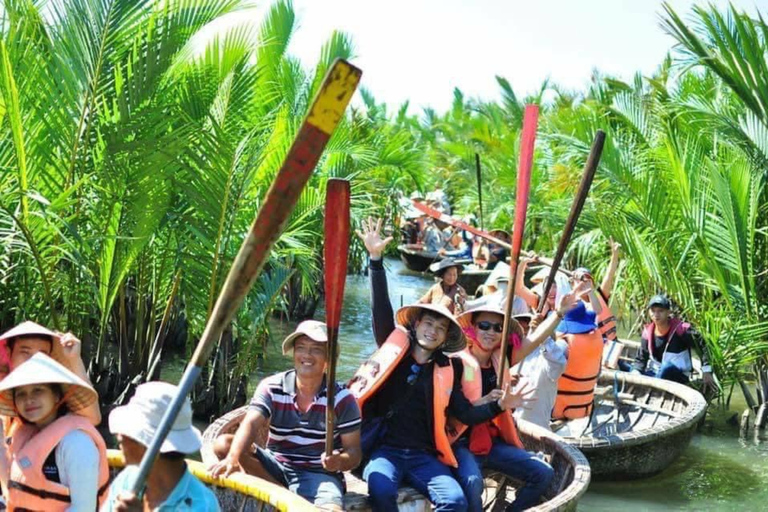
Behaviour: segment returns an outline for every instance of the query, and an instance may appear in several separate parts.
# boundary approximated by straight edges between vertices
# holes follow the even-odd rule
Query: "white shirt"
[[[81,512],[97,510],[99,481],[99,452],[92,438],[82,430],[73,430],[64,436],[55,449],[55,460],[58,470],[61,484],[70,489],[71,506],[66,509],[71,512]]]

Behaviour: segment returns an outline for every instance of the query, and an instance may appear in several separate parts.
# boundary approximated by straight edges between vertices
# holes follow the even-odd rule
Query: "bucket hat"
[[[433,273],[438,277],[442,278],[443,274],[451,267],[456,267],[458,272],[461,273],[463,269],[463,265],[457,262],[451,258],[445,258],[441,260],[430,265],[429,270]]]
[[[129,437],[145,446],[149,446],[158,428],[165,411],[169,408],[173,399],[178,394],[178,387],[165,382],[155,381],[142,384],[137,387],[134,395],[126,405],[114,408],[109,417],[109,428],[111,433],[115,435],[119,434]],[[201,435],[199,430],[193,426],[191,402],[189,398],[185,397],[183,405],[166,438],[160,448],[160,453],[177,452],[185,454],[191,454],[199,451],[201,444]]]
[[[565,334],[578,334],[587,333],[597,329],[595,312],[587,310],[583,301],[578,301],[577,305],[571,309],[565,314],[563,319],[559,324],[556,330]]]
[[[283,355],[289,355],[294,346],[297,339],[302,336],[306,336],[316,342],[328,343],[327,330],[327,325],[322,322],[314,320],[305,320],[298,325],[293,333],[286,337],[282,344],[282,351]],[[338,357],[340,344],[336,344],[337,352],[336,356]]]
[[[448,353],[456,352],[462,350],[466,345],[466,339],[462,330],[456,319],[446,307],[438,304],[413,304],[399,309],[396,314],[396,319],[397,323],[405,327],[411,326],[421,312],[427,311],[438,314],[451,320],[445,342],[439,349],[443,352]]]
[[[64,394],[64,400],[70,411],[78,411],[95,403],[98,399],[98,395],[91,385],[50,357],[42,353],[37,353],[12,371],[0,383],[0,415],[7,416],[18,416],[13,399],[13,390],[18,387],[39,384],[60,384]]]

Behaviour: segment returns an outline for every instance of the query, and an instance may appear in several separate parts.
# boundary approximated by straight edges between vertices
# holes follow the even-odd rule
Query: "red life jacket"
[[[578,334],[569,334],[564,337],[569,346],[568,359],[564,372],[558,381],[558,391],[552,415],[552,419],[574,419],[588,416],[591,412],[593,405],[594,391],[600,372],[602,359],[603,341],[599,332],[595,330],[588,333]]]
[[[362,414],[366,402],[380,389],[409,350],[410,346],[407,333],[403,327],[397,326],[381,346],[358,370],[355,375],[350,381],[348,387],[350,391],[357,400]],[[444,367],[435,365],[433,371],[433,434],[438,457],[441,462],[452,467],[458,467],[447,432],[447,418],[446,413],[453,387],[453,367],[451,363]]]
[[[43,464],[65,435],[75,430],[81,430],[91,437],[99,452],[99,484],[98,497],[99,507],[104,502],[109,483],[109,469],[107,461],[105,442],[93,425],[83,417],[72,414],[68,414],[56,420],[41,430],[32,425],[24,424],[16,429],[10,443],[9,450],[11,458],[10,476],[8,484],[8,510],[12,511],[18,508],[43,511],[65,511],[70,505],[70,492],[68,487],[47,479],[43,472]]]

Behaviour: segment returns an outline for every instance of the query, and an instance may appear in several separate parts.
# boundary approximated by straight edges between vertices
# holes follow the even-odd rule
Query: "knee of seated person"
[[[213,451],[217,458],[220,460],[227,456],[231,447],[234,436],[231,434],[222,434],[215,439],[213,445]]]
[[[451,496],[443,496],[432,504],[436,507],[434,509],[449,512],[465,512],[468,508],[468,503],[466,498],[463,493],[462,493]]]
[[[531,479],[532,483],[534,481],[539,485],[543,486],[548,484],[554,477],[554,470],[551,465],[543,461],[539,461],[541,463],[536,465],[536,470],[532,472]]]
[[[377,472],[373,472],[368,475],[367,481],[368,489],[370,497],[376,501],[385,501],[391,499],[397,500],[398,488],[396,483],[385,474]]]
[[[462,484],[464,491],[466,495],[475,496],[481,496],[484,489],[484,481],[483,476],[474,474],[463,480]]]

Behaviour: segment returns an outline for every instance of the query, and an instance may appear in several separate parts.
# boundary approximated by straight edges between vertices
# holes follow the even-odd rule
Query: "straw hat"
[[[282,344],[282,351],[283,355],[288,355],[293,348],[297,339],[302,336],[306,336],[316,342],[328,343],[326,323],[314,320],[305,320],[298,325],[293,333],[286,337]],[[340,347],[339,343],[336,346],[338,358]]]
[[[22,336],[47,336],[52,338],[51,357],[61,363],[67,363],[63,353],[60,341],[61,335],[42,326],[32,321],[25,321],[0,335],[0,350],[7,350],[9,358],[10,356],[10,349],[7,343],[10,339]]]
[[[18,387],[37,384],[58,384],[62,386],[66,403],[70,411],[77,411],[93,404],[98,400],[98,395],[91,385],[45,354],[38,353],[17,367],[0,382],[0,415],[9,416],[18,416],[13,399],[13,389]]]
[[[465,329],[473,328],[472,319],[474,315],[484,312],[497,314],[504,318],[505,316],[505,311],[500,308],[498,304],[494,303],[489,304],[484,304],[473,309],[466,311],[457,317],[457,321],[462,328]],[[517,333],[522,339],[525,335],[521,326],[514,317],[510,325],[510,333]]]
[[[405,327],[412,326],[418,315],[425,311],[435,313],[450,319],[449,329],[445,341],[439,350],[446,353],[452,353],[462,350],[466,345],[466,339],[462,330],[456,319],[446,307],[438,304],[413,304],[399,309],[396,314],[396,319],[397,323]]]
[[[145,446],[149,446],[167,409],[178,392],[178,387],[165,382],[153,381],[139,385],[134,395],[126,405],[114,408],[109,417],[109,428],[111,433],[115,435],[119,434],[129,437]],[[185,397],[184,402],[166,438],[160,448],[160,453],[177,452],[185,454],[191,454],[199,451],[202,444],[201,432],[193,426],[191,402],[189,397]]]

